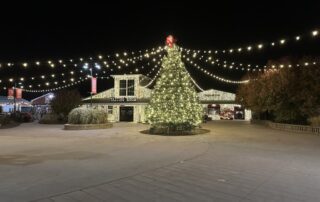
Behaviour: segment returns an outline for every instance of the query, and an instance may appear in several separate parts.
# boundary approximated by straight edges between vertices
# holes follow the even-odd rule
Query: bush
[[[106,112],[103,110],[96,109],[92,108],[87,108],[79,107],[81,108],[76,108],[71,111],[68,116],[68,123],[73,124],[102,124],[107,123],[107,112]]]
[[[81,104],[81,98],[80,93],[76,90],[63,90],[56,93],[55,96],[51,102],[51,106],[54,113],[58,114],[64,118],[67,119],[67,115],[71,112],[70,111]]]
[[[40,124],[63,124],[67,122],[65,121],[61,118],[61,117],[54,113],[50,113],[43,115],[43,116],[39,121]]]
[[[26,113],[18,111],[15,113],[11,114],[11,117],[14,121],[22,123],[23,122],[29,122],[33,121],[33,118],[31,113]]]
[[[0,125],[3,126],[1,125],[6,125],[10,123],[11,121],[11,119],[9,117],[5,116],[0,116]]]
[[[308,121],[309,122],[311,126],[319,127],[320,125],[320,116],[316,116],[316,117],[309,118]]]

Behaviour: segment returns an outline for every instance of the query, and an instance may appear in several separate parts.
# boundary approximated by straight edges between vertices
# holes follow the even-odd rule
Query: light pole
[[[16,116],[16,80],[14,83],[13,92],[14,106],[14,116]]]
[[[90,63],[85,63],[83,66],[84,69],[89,69],[90,71],[90,77],[92,80],[93,76],[93,70],[92,66],[93,65],[94,68],[98,70],[102,69],[101,68],[101,66],[97,63],[90,64],[92,65],[89,64]],[[93,94],[91,89],[90,94],[91,95],[90,98],[91,96],[90,101],[90,105],[92,108],[92,96]],[[92,81],[91,84],[92,86]],[[96,78],[98,78],[97,76]]]
[[[17,106],[16,99],[17,93],[16,92],[17,88],[17,84],[15,80],[14,82],[13,92],[14,106],[14,116],[15,116],[17,109],[16,104]],[[21,86],[20,87],[21,89],[22,82],[17,83]]]

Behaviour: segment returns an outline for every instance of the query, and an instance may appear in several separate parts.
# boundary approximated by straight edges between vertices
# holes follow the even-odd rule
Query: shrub
[[[62,124],[67,122],[62,119],[61,118],[61,117],[54,113],[49,113],[44,115],[43,116],[39,121],[40,124]]]
[[[0,116],[0,125],[6,125],[10,123],[11,121],[11,119],[9,117],[5,116]]]
[[[13,119],[16,122],[29,122],[33,121],[33,118],[31,113],[23,113],[19,111],[18,111],[15,113],[11,114],[12,121]]]
[[[320,116],[314,116],[316,117],[312,117],[308,119],[308,123],[309,122],[311,126],[316,126],[316,127],[320,126]]]
[[[61,116],[66,120],[68,115],[70,111],[81,104],[81,97],[78,91],[76,90],[63,90],[56,93],[55,96],[51,102],[51,105],[53,112]]]
[[[76,108],[71,111],[68,116],[68,123],[73,124],[102,124],[107,123],[107,112],[106,112],[103,110],[96,109],[92,108],[87,108],[79,107],[81,108]]]

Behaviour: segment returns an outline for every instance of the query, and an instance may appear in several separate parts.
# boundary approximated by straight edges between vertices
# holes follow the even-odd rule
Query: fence
[[[251,123],[260,124],[266,125],[272,128],[282,130],[293,132],[300,132],[312,134],[316,135],[320,135],[320,127],[315,127],[303,125],[284,124],[280,123],[275,123],[270,121],[252,120]]]

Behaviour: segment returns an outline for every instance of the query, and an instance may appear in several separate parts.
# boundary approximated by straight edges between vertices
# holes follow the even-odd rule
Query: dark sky
[[[210,4],[199,1],[188,3],[181,1],[174,3],[166,1],[151,2],[123,1],[116,3],[92,3],[93,1],[67,3],[61,3],[54,1],[43,3],[32,3],[28,2],[23,4],[16,2],[1,6],[0,23],[1,28],[0,35],[0,61],[23,61],[53,58],[64,58],[95,55],[99,53],[114,53],[122,51],[133,51],[163,45],[166,36],[171,33],[178,38],[178,45],[194,49],[210,49],[236,47],[252,43],[267,42],[281,38],[307,32],[320,27],[320,1],[305,2],[301,1],[275,2],[262,3],[258,0],[253,3],[244,3],[244,1],[235,1],[238,3],[214,3]],[[290,45],[283,48],[272,50],[265,50],[260,53],[254,53],[239,57],[233,56],[228,59],[243,62],[265,64],[268,59],[274,59],[289,55],[299,56],[308,55],[319,55],[319,40],[306,40],[300,45]],[[231,91],[235,91],[236,86],[215,81],[196,71],[194,71],[195,77],[204,88],[214,88]],[[225,77],[229,78],[240,79],[242,75],[234,72],[226,73]],[[1,70],[0,76],[3,80],[8,77],[8,72]],[[86,93],[83,89],[89,87],[85,85],[79,87],[80,91]],[[99,88],[104,89],[109,85],[101,84]],[[6,93],[1,89],[0,94]]]

